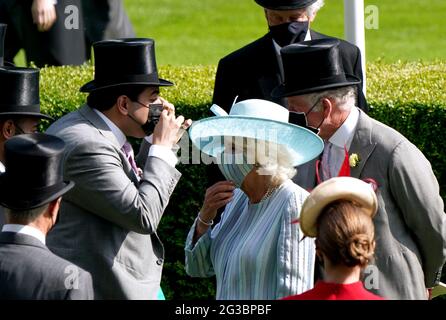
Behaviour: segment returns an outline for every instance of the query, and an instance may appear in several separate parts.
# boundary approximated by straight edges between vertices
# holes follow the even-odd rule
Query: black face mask
[[[289,115],[289,123],[297,125],[305,128],[315,133],[316,134],[318,134],[320,130],[319,128],[315,128],[308,125],[307,120],[306,114],[302,112],[291,112],[290,110]]]
[[[307,116],[315,107],[319,102],[319,99],[310,109],[307,113],[301,112],[296,112],[290,111],[289,114],[289,123],[297,125],[305,128],[315,133],[315,134],[319,134],[320,130],[321,129],[319,129],[323,122],[324,122],[325,118],[322,120],[317,128],[308,125]]]
[[[274,26],[269,26],[269,29],[274,40],[279,46],[283,47],[292,43],[304,41],[309,28],[309,21],[299,22],[295,21],[295,22],[286,23]]]
[[[153,133],[154,129],[156,125],[159,121],[160,116],[163,110],[163,104],[150,104],[149,107],[149,115],[147,121],[143,124],[142,125],[135,119],[129,114],[128,116],[133,120],[139,124],[141,125],[141,127],[147,136],[148,136]],[[136,102],[141,104],[141,105],[145,106],[145,105],[137,101]]]

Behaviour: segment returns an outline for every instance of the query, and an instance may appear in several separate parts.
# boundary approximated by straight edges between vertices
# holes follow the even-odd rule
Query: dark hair
[[[363,208],[354,202],[345,200],[340,200],[329,204],[323,210],[317,221],[317,232],[318,236],[316,240],[317,249],[321,251],[330,261],[333,265],[344,265],[349,267],[353,267],[358,265],[362,268],[366,267],[373,257],[375,248],[374,233],[374,225],[372,219],[363,209]]]
[[[26,225],[34,221],[41,216],[44,212],[44,211],[48,209],[49,205],[49,203],[46,204],[33,209],[21,210],[15,210],[7,208],[6,209],[5,213],[10,216],[9,217],[13,223],[18,223]]]
[[[87,104],[91,107],[96,109],[100,111],[104,111],[110,109],[116,102],[118,98],[123,95],[127,96],[130,100],[135,101],[137,100],[139,95],[149,86],[145,85],[120,85],[96,90],[90,93],[87,98]]]

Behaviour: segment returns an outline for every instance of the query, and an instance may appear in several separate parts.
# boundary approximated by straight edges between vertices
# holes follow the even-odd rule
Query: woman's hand
[[[232,199],[235,186],[233,182],[229,181],[222,181],[215,184],[206,190],[204,202],[199,214],[200,214],[200,219],[206,222],[209,222],[214,219],[217,213],[217,210],[229,203]]]
[[[212,221],[216,216],[218,209],[224,206],[229,203],[232,199],[235,186],[232,181],[222,181],[215,184],[206,190],[204,202],[202,207],[199,213],[199,218],[196,225],[195,232],[193,239],[193,246],[202,235],[206,233],[210,226]]]

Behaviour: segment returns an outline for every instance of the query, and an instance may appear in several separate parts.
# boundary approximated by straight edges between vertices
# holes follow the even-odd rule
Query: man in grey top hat
[[[2,228],[0,234],[0,299],[42,299],[46,300],[85,299],[93,299],[92,280],[90,274],[73,264],[53,254],[46,246],[46,236],[57,222],[58,214],[62,196],[73,187],[74,183],[69,181],[63,181],[62,168],[62,158],[64,147],[64,142],[56,137],[39,133],[32,133],[12,138],[5,144],[6,172],[0,176],[0,204],[6,208],[7,223]]]
[[[5,171],[4,161],[5,157],[4,152],[4,144],[11,138],[19,134],[36,132],[40,119],[52,119],[49,117],[40,113],[39,84],[39,69],[0,66],[0,87],[2,90],[2,94],[0,102],[0,173]],[[0,205],[0,228],[4,222],[3,209]]]
[[[157,229],[171,195],[181,175],[175,167],[177,159],[172,149],[180,137],[181,132],[191,124],[181,116],[176,117],[173,106],[159,96],[159,86],[172,86],[171,82],[158,78],[153,39],[120,39],[94,43],[95,63],[95,79],[82,87],[81,91],[88,93],[87,104],[53,123],[47,132],[63,139],[67,145],[63,160],[65,167],[64,172],[66,179],[72,180],[77,184],[63,199],[61,220],[48,239],[50,250],[92,273],[96,299],[155,299],[160,289],[161,274],[164,261],[164,250]],[[137,162],[126,136],[145,138]],[[153,126],[158,107],[164,108],[157,124]],[[153,132],[150,148],[147,138]]]
[[[442,267],[446,260],[446,218],[443,201],[439,193],[439,185],[429,162],[418,148],[395,130],[371,118],[358,108],[356,102],[358,78],[345,73],[342,65],[339,42],[332,40],[314,40],[284,47],[281,51],[285,73],[284,83],[273,90],[273,96],[287,99],[289,111],[300,112],[310,126],[320,131],[318,135],[326,141],[321,161],[313,161],[299,168],[294,182],[307,189],[311,189],[320,182],[342,174],[362,179],[368,179],[378,186],[378,211],[374,219],[376,238],[375,262],[365,275],[369,277],[366,288],[387,299],[424,299],[428,297],[426,289],[436,286],[440,279]],[[303,80],[298,76],[300,71],[308,76]]]

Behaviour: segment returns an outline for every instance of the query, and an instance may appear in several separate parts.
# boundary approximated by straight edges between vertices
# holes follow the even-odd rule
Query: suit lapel
[[[310,32],[311,40],[315,40],[328,38],[328,37],[324,35],[310,29]]]
[[[97,128],[100,133],[109,141],[115,146],[122,160],[123,166],[124,166],[124,170],[135,185],[139,185],[139,180],[132,168],[124,153],[122,152],[121,147],[118,142],[116,137],[105,122],[101,118],[92,108],[85,104],[79,111],[82,116],[96,128]]]
[[[82,116],[95,127],[97,128],[104,137],[117,147],[118,150],[122,149],[121,148],[115,136],[108,126],[107,125],[93,109],[87,105],[84,105],[79,111]]]
[[[371,119],[364,113],[360,109],[360,115],[355,133],[349,152],[350,155],[355,153],[359,156],[360,160],[356,167],[351,168],[351,176],[353,177],[360,178],[362,172],[365,165],[376,146],[376,142],[373,142],[371,137],[372,133],[372,126]]]
[[[283,102],[284,99],[277,98],[273,98],[271,94],[274,88],[281,84],[282,80],[281,78],[278,58],[274,47],[270,33],[269,33],[263,37],[259,50],[259,52],[264,56],[258,57],[259,61],[272,61],[272,63],[264,63],[262,66],[263,69],[261,75],[258,80],[259,85],[262,91],[263,95],[273,102],[284,105]]]

